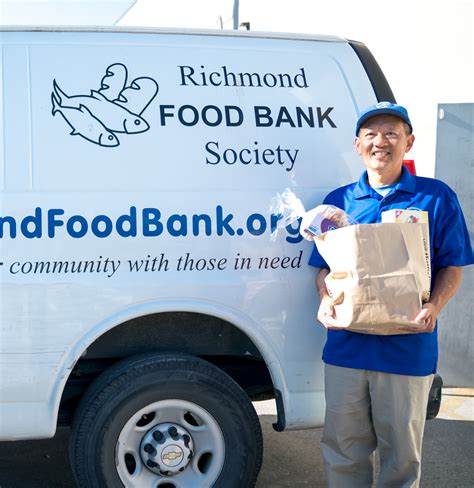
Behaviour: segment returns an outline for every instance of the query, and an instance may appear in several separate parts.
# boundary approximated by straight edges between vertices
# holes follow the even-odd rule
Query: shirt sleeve
[[[436,224],[433,242],[434,253],[433,260],[433,264],[436,269],[444,268],[450,266],[463,266],[473,264],[473,255],[470,237],[460,204],[455,193],[448,187],[445,201],[441,202],[442,209],[439,210],[442,216]]]

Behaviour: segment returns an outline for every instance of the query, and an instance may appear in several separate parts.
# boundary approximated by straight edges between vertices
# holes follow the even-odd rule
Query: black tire
[[[123,452],[118,443],[119,436],[128,431],[125,426],[133,425],[139,412],[153,404],[160,422],[150,423],[146,428],[166,425],[166,418],[161,418],[162,413],[166,416],[165,410],[158,407],[172,401],[181,407],[189,402],[206,412],[215,422],[212,432],[220,432],[223,442],[216,443],[216,452],[220,452],[218,467],[220,474],[205,486],[196,481],[196,487],[233,488],[254,487],[261,466],[263,446],[262,434],[258,416],[244,391],[223,371],[209,363],[196,357],[180,355],[147,354],[123,360],[107,370],[95,380],[82,399],[74,417],[70,448],[71,462],[77,485],[82,488],[138,488],[141,482],[122,480],[118,471],[130,463],[130,458],[117,458],[117,452]],[[152,476],[141,458],[136,455],[131,463],[139,463],[144,476]],[[175,480],[185,475],[185,471],[170,477],[171,482],[162,486],[172,487]],[[192,465],[193,457],[185,468],[188,476],[195,476]],[[153,486],[159,487],[162,476],[153,472]],[[200,449],[196,444],[195,453]]]

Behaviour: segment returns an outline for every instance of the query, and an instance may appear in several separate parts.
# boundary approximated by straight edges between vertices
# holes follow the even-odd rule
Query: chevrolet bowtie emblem
[[[180,451],[172,451],[163,455],[162,458],[163,460],[172,461],[173,461],[183,456],[183,453]]]

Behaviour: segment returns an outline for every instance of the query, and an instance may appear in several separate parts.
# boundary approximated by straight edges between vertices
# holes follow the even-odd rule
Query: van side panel
[[[0,118],[0,175],[0,190],[3,191],[4,189],[4,184],[5,176],[4,178],[5,168],[5,159],[4,136],[4,95],[3,88],[4,84],[3,80],[3,76],[0,76],[0,112],[2,115]],[[3,44],[0,48],[0,67],[3,75],[4,70],[3,65]]]
[[[3,133],[4,141],[4,183],[12,190],[23,191],[31,189],[32,170],[31,117],[30,109],[31,105],[31,92],[29,70],[29,46],[22,44],[16,44],[9,46],[3,46],[3,117],[4,129]]]
[[[326,331],[315,321],[317,301],[314,291],[314,271],[306,265],[313,245],[299,237],[297,222],[280,231],[274,241],[270,234],[277,218],[270,210],[271,200],[289,186],[309,209],[320,203],[328,190],[356,179],[362,169],[352,146],[354,125],[359,109],[377,100],[366,72],[348,42],[262,39],[164,34],[3,32],[3,69],[4,178],[0,209],[1,252],[0,279],[1,314],[0,337],[0,439],[53,436],[60,398],[71,369],[95,339],[114,327],[135,317],[162,312],[196,312],[222,318],[242,330],[253,342],[268,365],[275,388],[281,392],[287,429],[310,427],[322,424],[324,407],[321,353]],[[17,421],[27,411],[28,422]]]

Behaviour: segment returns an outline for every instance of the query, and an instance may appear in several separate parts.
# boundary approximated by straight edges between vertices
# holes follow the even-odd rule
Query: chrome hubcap
[[[143,463],[154,473],[166,476],[174,475],[182,471],[186,468],[193,456],[194,443],[188,431],[179,425],[172,423],[165,423],[157,425],[153,428],[145,435],[141,444],[140,452]]]
[[[218,478],[224,465],[225,455],[224,437],[218,423],[210,413],[195,403],[177,399],[170,399],[155,402],[139,410],[125,423],[118,437],[115,452],[117,472],[122,482],[128,488],[210,488]]]

